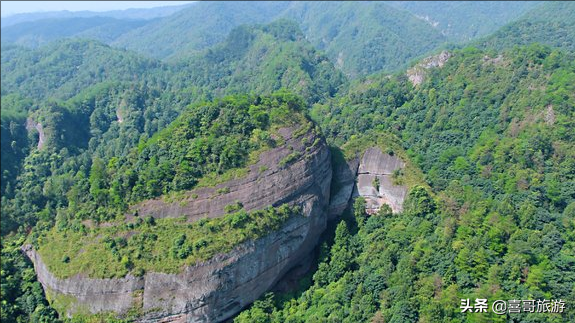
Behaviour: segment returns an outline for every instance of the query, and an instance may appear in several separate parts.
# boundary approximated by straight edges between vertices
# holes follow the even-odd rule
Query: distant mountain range
[[[281,18],[288,18],[297,22],[307,38],[317,48],[324,51],[334,64],[349,76],[355,77],[379,71],[392,71],[405,66],[410,61],[447,44],[455,44],[485,36],[500,27],[519,18],[528,11],[540,5],[540,2],[420,2],[397,1],[389,2],[201,2],[181,6],[102,12],[57,12],[17,15],[2,19],[2,43],[13,43],[31,47],[35,47],[57,39],[69,37],[95,39],[117,47],[129,49],[150,57],[171,60],[189,56],[224,40],[230,30],[242,24],[268,23]]]

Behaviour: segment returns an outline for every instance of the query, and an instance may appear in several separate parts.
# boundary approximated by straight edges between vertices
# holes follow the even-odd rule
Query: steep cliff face
[[[407,187],[403,185],[395,185],[393,178],[393,173],[401,170],[405,167],[405,163],[399,158],[382,152],[380,148],[374,147],[370,147],[354,157],[347,160],[334,168],[334,187],[329,208],[329,216],[331,220],[341,215],[346,208],[350,205],[352,197],[363,196],[366,200],[366,211],[371,214],[377,212],[383,204],[388,204],[394,213],[400,213],[403,209],[403,204],[407,191]]]
[[[284,144],[260,155],[259,162],[251,166],[247,176],[209,188],[200,188],[186,193],[184,198],[175,202],[167,202],[161,199],[146,201],[134,206],[127,217],[129,222],[137,210],[139,216],[170,217],[186,216],[190,222],[207,217],[219,217],[225,215],[224,206],[240,201],[247,211],[285,204],[301,206],[303,215],[288,219],[279,229],[259,239],[241,244],[228,253],[220,254],[205,262],[184,268],[179,274],[148,272],[142,277],[127,276],[119,279],[96,279],[84,277],[80,274],[67,279],[60,279],[51,274],[36,251],[29,247],[24,249],[34,264],[39,280],[50,294],[72,298],[67,315],[80,312],[91,313],[108,312],[125,313],[129,310],[139,310],[141,322],[220,322],[230,317],[252,302],[267,290],[291,268],[312,251],[326,226],[332,170],[330,160],[330,153],[324,140],[312,131],[298,136],[293,128],[280,129]]]
[[[247,176],[237,180],[233,180],[211,187],[200,188],[186,192],[183,198],[170,202],[162,198],[144,201],[131,208],[131,214],[138,212],[139,217],[152,216],[157,218],[185,216],[191,221],[206,217],[211,218],[218,217],[225,213],[225,206],[240,202],[246,211],[260,209],[270,205],[275,206],[296,201],[303,201],[319,193],[311,188],[318,183],[329,185],[331,178],[331,167],[328,150],[322,138],[312,133],[297,138],[293,136],[294,129],[280,129],[285,144],[261,154],[258,163],[251,165]]]
[[[356,178],[360,160],[358,156],[334,167],[334,175],[333,176],[334,180],[332,184],[333,188],[329,208],[329,219],[332,220],[340,216],[348,206],[353,192],[356,185]]]
[[[38,122],[36,122],[31,118],[27,118],[26,123],[26,130],[31,131],[35,129],[38,132],[39,136],[37,147],[38,149],[42,149],[44,147],[45,141],[45,136],[44,129],[42,124]]]
[[[402,169],[405,167],[405,163],[397,157],[384,153],[378,148],[369,148],[364,153],[359,165],[357,176],[357,185],[354,192],[354,196],[363,196],[366,200],[366,209],[369,214],[374,213],[378,211],[383,204],[388,204],[394,213],[400,213],[403,209],[403,204],[407,191],[407,187],[400,185],[395,185],[393,181],[393,173]]]

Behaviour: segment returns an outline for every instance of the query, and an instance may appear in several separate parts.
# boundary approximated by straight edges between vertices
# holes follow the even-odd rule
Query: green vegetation
[[[317,322],[335,320],[343,322],[473,322],[480,321],[565,322],[575,320],[573,311],[562,314],[462,314],[459,307],[461,298],[512,299],[559,299],[575,302],[575,275],[571,269],[575,264],[575,164],[574,145],[575,67],[571,54],[536,45],[495,54],[471,48],[456,52],[443,68],[430,70],[424,83],[414,89],[404,75],[375,77],[358,84],[335,103],[314,106],[312,114],[321,124],[333,143],[353,142],[376,131],[389,131],[388,138],[402,138],[399,142],[407,152],[407,156],[422,169],[434,195],[424,186],[413,186],[404,205],[404,213],[396,215],[367,216],[359,198],[346,224],[339,224],[331,251],[320,262],[312,287],[296,297],[280,301],[260,301],[236,318],[236,322]],[[403,150],[392,147],[393,152],[401,156]],[[498,61],[489,60],[498,55],[503,58]]]
[[[0,321],[5,322],[14,323],[23,321],[38,322],[57,322],[58,315],[54,309],[49,306],[43,292],[41,284],[36,280],[36,276],[34,270],[29,261],[20,249],[24,239],[23,235],[2,236],[1,249],[2,301],[0,304]]]
[[[405,11],[396,9],[384,2],[347,2],[303,2],[295,3],[287,9],[282,16],[294,20],[300,24],[303,31],[313,45],[325,52],[334,64],[352,78],[363,76],[380,71],[394,71],[403,67],[411,60],[438,47],[448,39],[426,22]]]
[[[78,17],[55,19],[43,19],[36,21],[21,24],[17,24],[6,28],[2,26],[2,45],[13,43],[23,46],[30,47],[37,47],[45,43],[64,38],[72,38],[72,37],[98,40],[104,42],[111,42],[121,35],[131,30],[145,25],[148,22],[144,20],[119,19],[97,16],[95,17]]]
[[[534,43],[538,43],[559,48],[563,48],[571,51],[575,50],[575,46],[572,40],[575,36],[575,4],[571,1],[555,1],[553,2],[547,2],[529,12],[516,21],[510,23],[493,34],[473,42],[476,46],[499,49],[508,48],[518,45],[528,45]]]
[[[327,57],[320,53],[306,41],[297,24],[286,20],[280,20],[268,25],[258,26],[241,26],[231,31],[226,41],[184,61],[176,65],[176,69],[187,71],[185,78],[191,78],[199,94],[209,99],[226,94],[250,93],[265,94],[284,88],[307,99],[310,103],[324,101],[335,94],[346,81],[342,73],[336,70]]]
[[[530,10],[541,6],[541,1],[510,1],[506,2],[490,1],[458,1],[454,2],[446,1],[393,1],[389,5],[407,10],[427,22],[435,28],[440,30],[450,41],[459,43],[468,41],[495,32],[506,24],[515,20],[521,17]]]
[[[211,103],[199,104],[188,109],[174,122],[148,140],[140,143],[137,148],[125,157],[110,159],[106,165],[102,160],[94,159],[88,180],[94,209],[88,208],[72,211],[77,217],[95,212],[103,216],[94,220],[104,221],[114,216],[110,209],[125,211],[128,204],[173,192],[192,189],[198,185],[211,186],[228,179],[236,178],[246,173],[245,168],[250,162],[255,163],[260,152],[276,146],[273,137],[281,136],[277,133],[278,128],[310,123],[302,113],[304,104],[298,97],[281,92],[268,97],[237,96],[224,98]],[[218,193],[223,194],[230,191],[226,188],[219,188]]]
[[[243,24],[269,23],[283,10],[288,6],[288,2],[259,2],[248,5],[244,3],[224,2],[198,2],[192,6],[165,18],[154,21],[141,28],[132,31],[118,38],[115,44],[153,57],[162,58],[176,57],[200,51],[224,40],[231,30]],[[157,39],[163,39],[162,46],[157,45]]]
[[[211,259],[214,255],[231,251],[234,247],[245,241],[260,238],[279,228],[286,220],[300,214],[300,210],[285,205],[275,208],[271,207],[249,213],[243,210],[236,210],[222,217],[189,223],[185,218],[177,219],[166,219],[140,218],[130,223],[114,223],[110,226],[91,227],[82,225],[77,228],[63,228],[55,227],[33,241],[48,268],[56,277],[65,278],[79,274],[83,274],[93,278],[102,278],[123,277],[129,273],[140,276],[149,271],[157,272],[176,273],[180,272],[184,266]]]
[[[326,137],[332,149],[332,162],[337,166],[373,145],[406,161],[406,168],[392,175],[393,182],[411,187],[402,214],[391,214],[389,207],[367,216],[364,199],[358,198],[335,230],[333,242],[321,249],[318,270],[308,276],[310,288],[297,294],[267,295],[237,317],[237,322],[575,322],[570,304],[575,304],[575,86],[573,3],[513,4],[485,3],[258,3],[254,5],[202,2],[175,15],[143,24],[109,19],[46,21],[2,30],[1,193],[1,322],[56,322],[60,321],[93,322],[131,321],[140,313],[137,308],[119,320],[111,313],[64,318],[65,310],[74,306],[74,299],[44,293],[20,247],[26,240],[34,244],[51,270],[61,278],[81,273],[94,277],[121,277],[126,274],[142,275],[149,271],[179,272],[180,268],[233,249],[237,244],[267,235],[300,211],[285,206],[247,213],[239,202],[226,206],[223,218],[188,223],[183,219],[158,219],[136,216],[132,223],[123,218],[129,206],[142,200],[159,197],[177,204],[188,190],[245,176],[262,151],[285,144],[277,129],[286,126],[297,128],[293,137],[312,131],[319,136],[313,144],[304,136],[300,142],[311,149]],[[565,314],[460,314],[460,298],[515,299],[565,299],[569,308]],[[405,74],[371,74],[380,71],[398,71],[414,60],[446,44],[485,35],[470,46],[452,51],[453,56],[441,67],[425,69],[422,83],[414,87]],[[166,59],[161,61],[99,43],[93,38]],[[75,38],[53,41],[34,49],[6,43],[11,38],[34,46],[48,39]],[[303,156],[294,151],[280,162],[285,166]],[[503,23],[509,23],[491,35],[486,35]],[[219,185],[217,192],[224,194],[230,189]],[[334,177],[332,191],[341,185]],[[240,25],[246,23],[271,23],[267,25]]]
[[[1,124],[0,122],[1,132],[0,163],[1,185],[0,191],[3,197],[8,197],[12,196],[16,178],[21,169],[23,160],[29,152],[28,133],[26,130],[26,108],[31,102],[16,95],[2,96]]]
[[[33,50],[13,45],[2,46],[1,64],[2,82],[1,96],[12,93],[17,93],[28,98],[38,99],[45,98],[68,99],[89,87],[107,81],[119,82],[124,81],[133,81],[139,78],[149,78],[153,81],[153,75],[157,75],[162,69],[159,63],[139,56],[130,52],[111,48],[99,42],[90,40],[63,40],[47,44],[37,49]]]

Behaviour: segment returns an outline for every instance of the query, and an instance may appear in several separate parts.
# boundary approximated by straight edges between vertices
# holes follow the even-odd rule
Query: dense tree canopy
[[[321,248],[317,269],[306,277],[310,284],[295,294],[267,294],[234,319],[238,322],[558,322],[575,321],[573,309],[564,314],[461,314],[460,299],[566,299],[569,308],[575,301],[575,63],[573,51],[573,3],[510,4],[517,12],[497,12],[502,21],[512,20],[532,6],[536,9],[470,46],[454,50],[443,66],[420,67],[421,82],[416,85],[404,71],[392,75],[372,72],[403,69],[408,62],[450,41],[483,35],[503,22],[475,26],[501,4],[486,4],[480,12],[459,11],[445,18],[436,5],[396,3],[390,5],[374,3],[357,4],[263,3],[248,8],[243,4],[200,4],[219,18],[208,21],[191,8],[168,18],[127,23],[101,17],[77,23],[69,36],[58,32],[59,21],[37,22],[18,35],[33,42],[63,38],[32,49],[2,42],[1,181],[2,322],[107,321],[120,321],[111,314],[64,319],[65,301],[45,295],[20,247],[29,242],[50,258],[47,262],[60,277],[72,276],[80,267],[93,277],[119,277],[129,273],[140,275],[150,270],[176,271],[182,266],[224,252],[247,239],[258,239],[300,211],[286,206],[246,213],[240,205],[230,205],[223,218],[189,224],[176,219],[123,221],[128,205],[241,176],[261,151],[274,147],[278,127],[317,124],[334,149],[356,153],[381,139],[408,164],[402,177],[411,188],[401,214],[392,214],[387,208],[368,216],[363,199],[355,199],[342,218],[332,225]],[[80,244],[87,244],[101,259],[76,258]],[[124,46],[168,59],[162,61],[115,47]],[[163,258],[151,258],[152,250],[170,250]],[[85,225],[104,222],[119,224],[109,228]],[[138,230],[138,234],[122,239],[128,230]],[[45,27],[36,39],[27,35]],[[226,12],[227,5],[239,10]]]

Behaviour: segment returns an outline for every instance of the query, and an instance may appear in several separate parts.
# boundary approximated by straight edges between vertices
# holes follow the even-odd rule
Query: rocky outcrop
[[[37,148],[41,150],[44,146],[45,142],[45,136],[44,129],[42,124],[38,122],[35,122],[32,118],[28,117],[26,121],[26,130],[29,131],[35,130],[37,131],[39,136],[38,141]]]
[[[440,54],[423,59],[422,62],[416,65],[412,69],[407,70],[407,74],[408,78],[413,85],[416,86],[420,84],[425,80],[426,70],[433,68],[439,68],[443,67],[446,62],[452,57],[451,53],[447,51],[442,51]]]
[[[183,199],[171,202],[159,199],[143,202],[133,207],[129,214],[137,212],[139,216],[171,217],[187,216],[190,222],[201,218],[222,216],[226,205],[239,201],[247,211],[264,208],[270,205],[278,206],[284,203],[301,206],[303,215],[291,218],[284,223],[281,228],[259,239],[241,244],[228,253],[217,255],[208,261],[184,268],[179,274],[172,274],[148,272],[142,277],[129,276],[118,279],[95,279],[78,276],[66,279],[58,279],[51,274],[38,254],[30,247],[25,250],[34,264],[39,280],[46,289],[76,299],[70,309],[71,313],[82,310],[94,313],[109,311],[124,313],[134,308],[142,313],[140,322],[220,322],[230,317],[252,302],[271,287],[289,270],[312,251],[326,226],[331,177],[330,153],[324,140],[311,131],[299,137],[294,136],[294,129],[281,129],[280,133],[285,144],[261,154],[259,162],[252,166],[245,177],[220,184],[215,187],[197,189],[186,193]]]
[[[371,147],[364,151],[363,154],[350,159],[334,167],[334,181],[332,184],[332,194],[329,209],[329,219],[334,219],[341,215],[345,209],[349,206],[353,198],[360,196],[366,198],[366,209],[367,213],[372,214],[377,212],[383,204],[388,204],[394,213],[400,213],[403,209],[403,204],[407,191],[407,187],[393,184],[393,173],[404,168],[405,164],[400,158],[384,153],[378,147]]]
[[[377,212],[383,204],[388,204],[394,213],[400,213],[403,209],[403,204],[407,191],[407,187],[400,185],[394,185],[392,177],[394,172],[405,167],[405,163],[395,156],[384,153],[378,148],[373,147],[366,150],[363,155],[359,164],[357,175],[357,184],[354,191],[353,196],[363,196],[366,200],[366,207],[367,213],[372,214]]]
[[[67,279],[59,279],[52,274],[43,262],[40,256],[29,244],[22,248],[33,263],[38,279],[46,290],[47,294],[61,294],[74,297],[76,300],[69,310],[68,315],[80,311],[87,311],[95,313],[104,309],[121,313],[132,307],[134,299],[134,293],[144,288],[144,279],[141,277],[136,277],[129,275],[124,278],[114,279],[90,279],[79,275],[73,278]]]
[[[348,206],[354,190],[356,186],[356,177],[360,161],[359,157],[356,157],[334,166],[333,174],[332,191],[328,214],[330,220],[338,218]]]
[[[323,139],[315,134],[310,133],[298,138],[293,137],[293,129],[281,129],[280,133],[286,143],[281,146],[262,153],[257,164],[251,165],[247,175],[241,179],[233,180],[211,187],[204,187],[186,192],[184,196],[173,201],[168,201],[164,198],[159,198],[142,202],[132,207],[128,216],[129,220],[133,219],[131,215],[137,213],[140,217],[153,216],[157,218],[186,216],[191,222],[201,218],[212,218],[224,215],[226,206],[240,202],[246,211],[261,209],[270,206],[274,206],[306,199],[313,195],[318,195],[317,190],[313,190],[314,185],[329,186],[331,179],[331,168],[329,151]],[[290,155],[296,160],[286,163]]]

